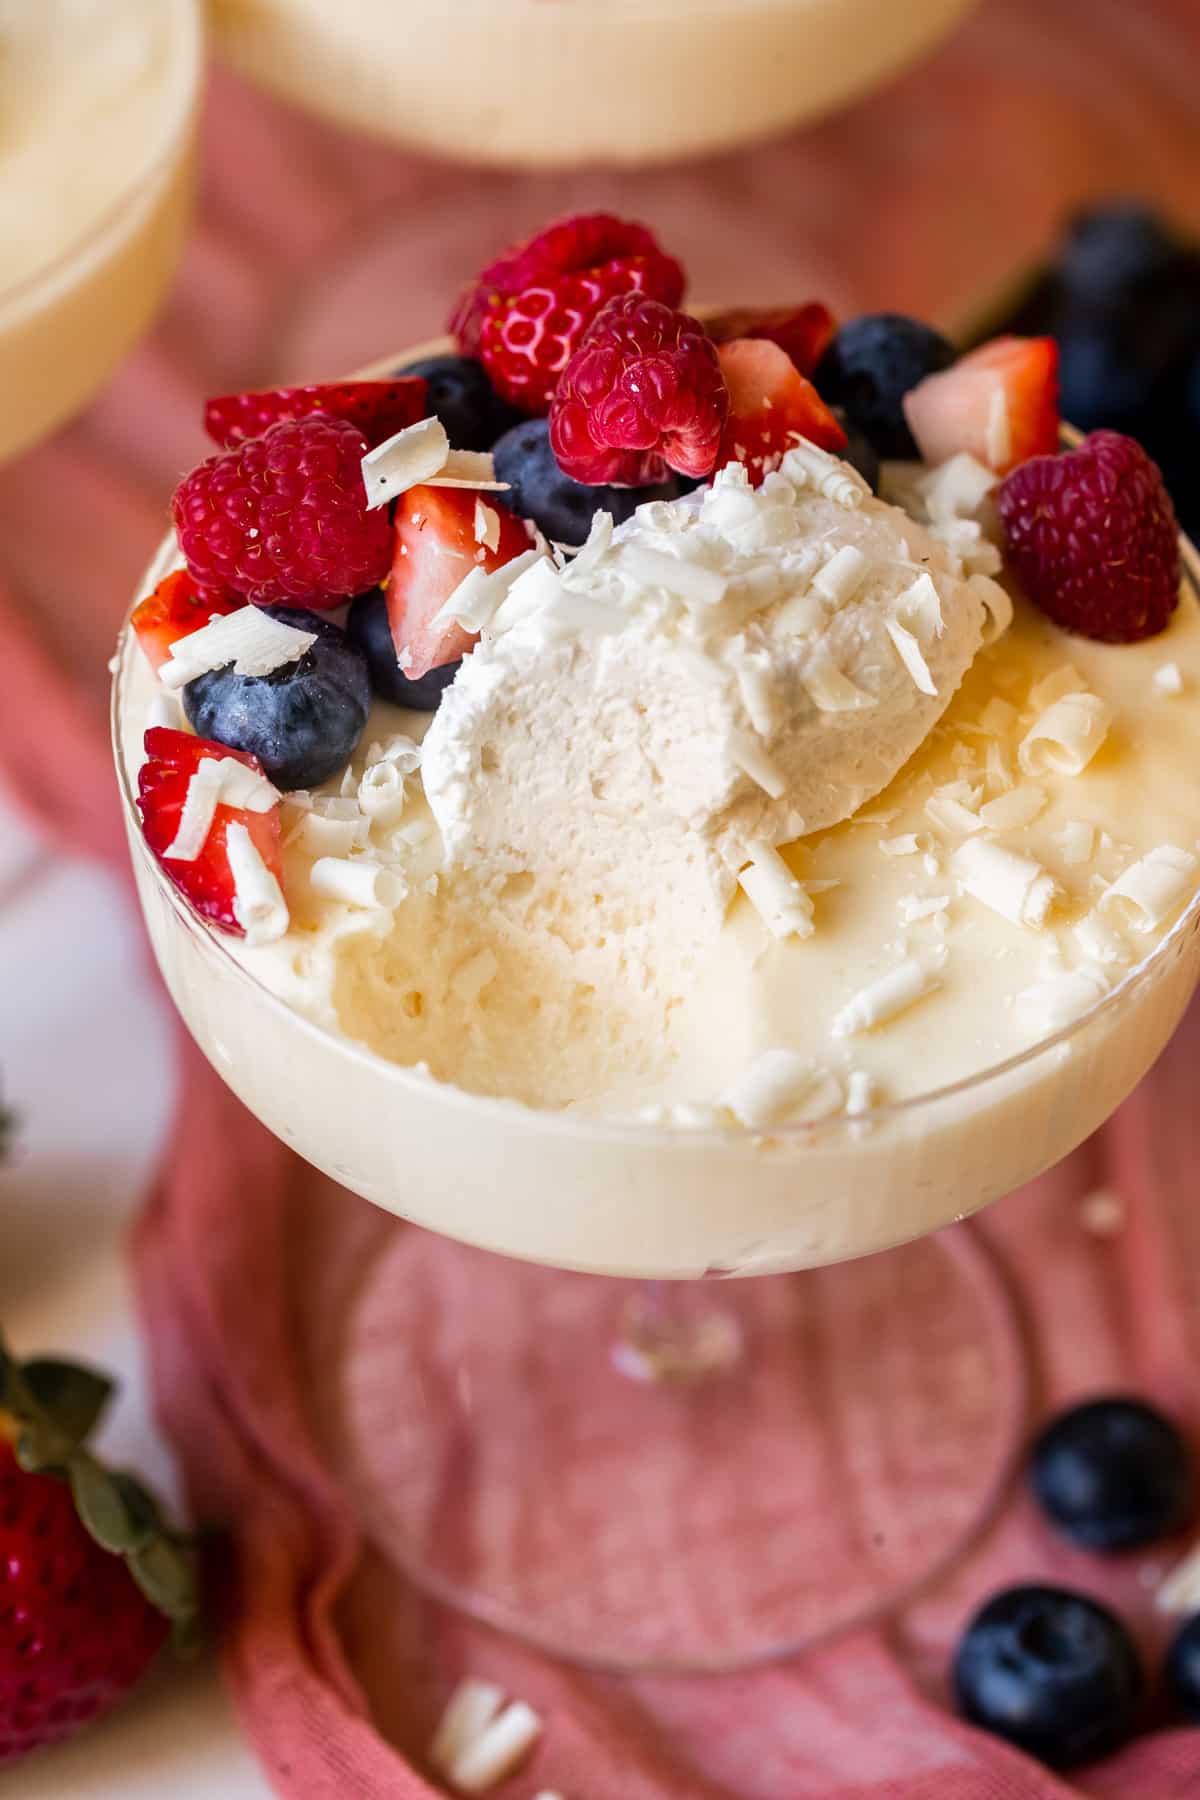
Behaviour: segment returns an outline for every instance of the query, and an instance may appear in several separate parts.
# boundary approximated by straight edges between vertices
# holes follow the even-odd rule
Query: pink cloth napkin
[[[1194,0],[1127,8],[1123,0],[996,0],[932,63],[841,118],[753,153],[650,176],[510,177],[448,169],[341,137],[218,78],[206,126],[203,191],[196,233],[168,317],[81,423],[0,475],[0,621],[5,649],[0,730],[0,781],[59,843],[124,863],[103,722],[104,670],[116,622],[162,527],[170,484],[205,448],[197,420],[203,393],[279,377],[337,372],[439,328],[447,297],[489,249],[558,210],[606,204],[648,218],[691,265],[698,298],[822,295],[844,309],[888,303],[952,318],[1043,243],[1062,208],[1091,193],[1143,186],[1200,229],[1200,147],[1194,96],[1200,33]],[[549,1786],[577,1800],[1035,1800],[1072,1794],[1147,1800],[1200,1795],[1200,1732],[1156,1730],[1068,1783],[958,1722],[944,1704],[947,1655],[976,1602],[1003,1582],[1052,1576],[1110,1598],[1155,1647],[1143,1558],[1103,1566],[1052,1541],[1020,1492],[969,1563],[892,1624],[755,1675],[708,1681],[603,1679],[558,1667],[425,1601],[365,1543],[339,1478],[329,1421],[336,1329],[349,1283],[403,1228],[305,1168],[260,1129],[181,1039],[181,1108],[169,1155],[136,1237],[136,1263],[159,1403],[199,1511],[231,1525],[222,1653],[239,1717],[278,1792],[302,1800],[413,1800],[436,1793],[422,1753],[449,1688],[463,1672],[493,1676],[544,1713],[547,1732],[534,1760],[503,1792],[522,1800]],[[1152,1076],[1107,1129],[1049,1176],[992,1209],[982,1226],[1019,1291],[1039,1411],[1114,1384],[1156,1395],[1197,1432],[1200,1254],[1194,1083],[1200,1016],[1194,1012]],[[1101,1184],[1122,1196],[1127,1222],[1110,1238],[1087,1230],[1080,1201]]]

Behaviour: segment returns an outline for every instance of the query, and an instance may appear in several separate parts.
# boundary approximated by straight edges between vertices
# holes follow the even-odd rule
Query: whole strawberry
[[[1177,521],[1159,468],[1134,439],[1106,429],[1092,433],[1072,453],[1036,456],[1016,467],[999,486],[996,497],[1008,561],[1030,599],[1062,628],[1093,639],[1115,643],[1136,641],[1162,632],[1179,601],[1181,562]]]
[[[498,395],[529,414],[545,414],[561,373],[601,308],[615,296],[639,292],[673,307],[681,300],[685,282],[680,264],[664,253],[648,228],[601,213],[575,216],[558,222],[490,264],[463,294],[449,322],[463,352],[480,358]]]
[[[284,603],[318,610],[332,608],[381,581],[391,562],[391,530],[385,507],[368,511],[360,463],[369,446],[355,423],[317,413],[282,422],[202,462],[176,488],[172,508],[180,548],[200,594],[238,595],[257,605]]]
[[[190,1554],[164,1525],[153,1497],[131,1474],[107,1471],[88,1451],[84,1441],[110,1394],[110,1383],[93,1372],[50,1360],[17,1365],[0,1343],[0,1693],[0,1764],[69,1737],[116,1705],[134,1685],[162,1646],[174,1621],[180,1631],[195,1621],[196,1597]]]
[[[560,468],[576,482],[636,487],[662,482],[670,469],[692,478],[710,475],[716,463],[730,402],[717,351],[699,320],[635,293],[609,302],[597,317],[562,375],[550,412],[550,441]]]

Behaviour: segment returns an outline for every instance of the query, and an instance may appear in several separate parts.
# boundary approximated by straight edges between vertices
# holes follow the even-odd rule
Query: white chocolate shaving
[[[404,428],[365,454],[361,460],[364,489],[369,511],[383,506],[412,487],[426,483],[444,467],[450,451],[449,439],[442,423],[435,415]]]
[[[469,488],[484,491],[505,492],[511,485],[495,479],[493,458],[490,452],[479,452],[450,449],[442,466],[425,481],[424,485],[449,488]]]
[[[1095,912],[1091,912],[1074,926],[1074,936],[1084,956],[1090,961],[1103,967],[1121,964],[1130,961],[1130,951],[1126,941]]]
[[[477,564],[472,566],[443,604],[431,623],[435,626],[454,620],[469,632],[477,633],[492,622],[497,612],[517,581],[537,564],[547,560],[532,548],[489,572]]]
[[[975,572],[968,575],[967,586],[975,594],[989,615],[989,623],[984,632],[983,641],[985,647],[994,643],[1007,631],[1012,621],[1013,611],[1012,601],[1006,590],[986,573]]]
[[[877,704],[874,697],[859,687],[838,668],[827,645],[819,641],[805,664],[802,677],[804,687],[818,710],[826,712],[838,712],[863,709]]]
[[[502,1690],[498,1686],[472,1679],[465,1679],[458,1684],[445,1707],[428,1752],[431,1763],[444,1774],[467,1745],[478,1738],[498,1713],[503,1702]]]
[[[776,715],[774,690],[771,677],[769,658],[765,654],[759,659],[743,656],[733,662],[742,702],[753,729],[761,736],[769,736],[774,728]]]
[[[214,617],[209,624],[174,643],[170,657],[159,671],[160,680],[167,689],[179,689],[203,673],[232,665],[235,674],[260,678],[300,659],[316,641],[316,635],[276,619],[257,606],[245,606],[229,614]]]
[[[997,485],[998,477],[993,471],[966,452],[959,452],[938,465],[919,481],[918,485],[928,517],[935,521],[973,518],[985,498]]]
[[[353,849],[362,847],[369,832],[369,822],[363,818],[345,820],[326,817],[314,812],[307,812],[299,821],[287,840],[314,861],[322,857],[344,857]]]
[[[780,472],[799,488],[810,485],[834,503],[851,510],[858,508],[871,492],[866,482],[851,465],[832,455],[806,439],[801,439],[782,459]]]
[[[1167,844],[1156,847],[1128,868],[1100,899],[1097,910],[1113,922],[1142,935],[1155,930],[1176,910],[1195,887],[1196,857],[1183,849]]]
[[[1019,745],[1018,759],[1023,772],[1035,776],[1051,773],[1067,776],[1076,776],[1088,765],[1106,737],[1111,720],[1110,708],[1098,695],[1075,691],[1057,699],[1042,712]]]
[[[781,772],[755,737],[743,732],[737,731],[730,734],[729,744],[731,760],[772,799],[780,798],[786,790],[786,782]]]
[[[1189,1614],[1200,1612],[1200,1542],[1179,1562],[1175,1565],[1157,1589],[1155,1603],[1158,1611],[1170,1614]]]
[[[1073,1022],[1103,998],[1108,985],[1104,975],[1098,969],[1081,967],[1075,970],[1055,972],[1017,994],[1015,1003],[1040,1033],[1052,1033]]]
[[[895,600],[896,611],[917,627],[917,636],[927,642],[930,638],[943,635],[944,622],[938,590],[929,573],[925,570]]]
[[[487,505],[480,499],[476,499],[473,518],[473,528],[476,542],[493,552],[498,551],[500,538],[500,517],[494,508]]]
[[[264,862],[245,825],[238,821],[231,821],[226,828],[225,846],[234,886],[233,914],[245,933],[247,943],[254,946],[277,940],[287,932],[290,922],[288,909],[277,878]]]
[[[1094,825],[1087,821],[1074,820],[1065,822],[1055,839],[1059,846],[1063,860],[1068,866],[1082,865],[1090,861],[1095,851],[1096,833]]]
[[[794,936],[804,939],[812,936],[814,929],[814,910],[812,901],[803,884],[794,876],[777,849],[767,843],[752,847],[750,864],[738,875],[739,884],[773,936],[778,939]]]
[[[952,835],[969,835],[982,830],[983,820],[970,803],[970,790],[965,783],[948,783],[938,789],[927,799],[924,809],[927,817],[940,829]]]
[[[832,1035],[839,1037],[854,1035],[888,1022],[941,986],[936,970],[916,958],[909,958],[887,973],[861,989],[833,1016]]]
[[[867,558],[857,547],[847,544],[838,549],[814,576],[811,587],[836,609],[847,603],[862,585],[870,566]]]
[[[883,854],[891,856],[904,856],[914,854],[925,848],[926,841],[922,835],[911,833],[907,833],[879,841],[879,848]]]
[[[381,760],[370,764],[364,771],[356,789],[358,804],[363,814],[373,821],[383,824],[398,819],[403,811],[406,799],[405,776],[396,762]]]
[[[1015,924],[1040,929],[1045,923],[1048,912],[1060,893],[1058,885],[1036,861],[988,840],[972,838],[961,844],[951,857],[951,867],[963,891]]]
[[[886,629],[902,661],[918,690],[930,697],[936,697],[938,691],[915,635],[896,620],[887,620]]]
[[[711,607],[718,606],[725,596],[727,583],[719,572],[700,563],[640,545],[626,546],[624,557],[624,570],[636,581],[649,588],[661,588],[690,606]]]
[[[160,690],[153,695],[147,710],[144,729],[148,731],[154,729],[167,729],[179,731],[191,730],[178,697],[174,692]]]
[[[211,830],[217,807],[222,804],[257,813],[267,813],[280,800],[279,792],[264,776],[233,757],[205,757],[190,778],[174,839],[162,855],[172,861],[193,861],[198,858]]]
[[[848,1073],[847,1082],[846,1113],[852,1116],[859,1116],[872,1110],[874,1104],[875,1084],[871,1075],[866,1070],[854,1069]]]
[[[985,771],[989,786],[1004,793],[1014,785],[1014,776],[1006,749],[999,741],[993,741],[988,744],[985,762]]]
[[[1171,661],[1160,666],[1155,672],[1153,678],[1153,685],[1156,691],[1166,696],[1178,696],[1184,691],[1184,678],[1177,662]]]
[[[1037,786],[1026,785],[1013,789],[981,806],[978,817],[986,829],[998,831],[1020,829],[1032,823],[1045,809],[1047,798],[1045,791]]]
[[[815,1068],[809,1060],[789,1049],[771,1049],[761,1054],[727,1089],[720,1101],[743,1125],[753,1129],[761,1129],[802,1117],[808,1121],[829,1116],[842,1105],[841,1087],[836,1078]]]
[[[1029,691],[1029,705],[1035,713],[1040,712],[1068,694],[1088,691],[1086,681],[1072,665],[1066,664],[1059,667],[1040,679]]]
[[[314,889],[327,897],[353,907],[392,910],[405,898],[406,884],[398,875],[365,858],[321,857],[311,868],[310,879]]]
[[[951,902],[951,896],[943,894],[931,896],[904,895],[899,902],[899,917],[902,925],[909,925],[946,912]]]
[[[523,1701],[513,1701],[487,1725],[481,1733],[467,1743],[445,1772],[451,1784],[467,1795],[480,1794],[497,1785],[514,1771],[531,1750],[541,1734],[542,1723],[538,1714]]]

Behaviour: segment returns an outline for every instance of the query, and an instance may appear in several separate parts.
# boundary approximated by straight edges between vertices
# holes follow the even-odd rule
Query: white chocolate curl
[[[466,1678],[457,1685],[447,1704],[429,1748],[429,1759],[441,1772],[446,1773],[464,1749],[479,1738],[499,1712],[503,1702],[503,1693],[497,1685]]]
[[[401,877],[365,858],[347,858],[323,857],[313,864],[310,874],[311,883],[316,891],[328,897],[354,907],[394,910],[405,896],[406,886]]]
[[[1100,899],[1097,910],[1113,923],[1143,935],[1157,929],[1182,903],[1195,887],[1196,856],[1170,844],[1156,847],[1128,868]]]
[[[753,1129],[763,1129],[790,1119],[816,1120],[830,1115],[842,1106],[842,1090],[836,1077],[816,1069],[810,1061],[794,1051],[780,1048],[769,1050],[760,1055],[722,1095],[721,1101],[743,1125]]]
[[[935,970],[915,958],[909,958],[883,976],[863,988],[833,1017],[832,1030],[836,1037],[853,1035],[889,1021],[941,985]]]
[[[801,882],[794,876],[777,849],[766,843],[752,847],[750,864],[738,875],[739,884],[773,936],[780,939],[792,936],[806,938],[814,934],[813,902]]]
[[[964,891],[1013,923],[1040,929],[1060,891],[1057,883],[1036,861],[989,841],[973,838],[960,845],[951,858],[952,869]]]
[[[511,1773],[531,1750],[541,1733],[542,1723],[538,1714],[523,1701],[514,1701],[486,1726],[482,1733],[466,1744],[446,1772],[452,1785],[467,1795],[480,1794],[497,1785]]]
[[[1111,722],[1111,711],[1100,697],[1091,693],[1075,692],[1055,700],[1040,716],[1020,744],[1018,754],[1020,766],[1026,774],[1037,776],[1049,773],[1077,776],[1090,762],[1104,741]]]
[[[368,510],[381,507],[412,487],[424,483],[444,467],[450,448],[448,436],[440,420],[432,416],[403,429],[365,454],[360,462]]]
[[[1098,1002],[1107,991],[1107,982],[1102,973],[1093,967],[1053,973],[1019,993],[1016,998],[1017,1004],[1041,1033],[1050,1034],[1071,1023]]]
[[[236,820],[227,825],[225,837],[226,850],[235,892],[233,907],[234,916],[245,932],[247,942],[254,946],[277,940],[287,932],[290,923],[289,912],[277,879],[264,862],[245,825]]]
[[[264,775],[232,756],[204,758],[190,778],[175,837],[163,856],[176,861],[194,861],[199,857],[210,832],[218,805],[223,804],[258,813],[268,813],[281,797]]]

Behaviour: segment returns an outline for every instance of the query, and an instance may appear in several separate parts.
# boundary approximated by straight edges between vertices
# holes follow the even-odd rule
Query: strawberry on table
[[[165,577],[157,586],[133,611],[130,622],[142,650],[156,673],[169,658],[174,643],[207,625],[213,613],[225,615],[247,604],[238,596],[205,597],[198,594],[195,583],[186,570],[177,570]]]
[[[707,318],[709,336],[719,345],[737,339],[763,339],[776,344],[785,351],[802,375],[811,376],[822,355],[832,340],[836,329],[836,321],[828,307],[819,302],[809,302],[796,307],[768,309],[732,309]]]
[[[718,467],[733,460],[745,464],[756,486],[800,437],[836,454],[848,443],[845,431],[811,383],[777,344],[763,339],[742,338],[718,346],[719,364],[729,392],[729,410],[718,457]]]
[[[138,803],[146,842],[171,881],[201,916],[232,935],[249,936],[244,918],[239,918],[238,891],[227,838],[232,826],[242,827],[267,873],[279,890],[283,928],[288,919],[282,901],[281,829],[279,799],[256,757],[216,742],[166,728],[153,728],[145,733],[146,760],[139,773]],[[190,787],[203,763],[224,759],[243,765],[248,777],[222,784],[237,793],[244,803],[234,804],[218,799],[195,855],[171,854],[195,846],[179,843]]]
[[[459,660],[470,651],[478,637],[451,618],[435,624],[436,614],[475,565],[490,573],[530,549],[530,538],[523,524],[492,494],[474,490],[420,485],[407,490],[398,500],[394,520],[394,548],[391,575],[386,587],[389,621],[400,667],[408,680],[416,680],[436,668]],[[495,548],[478,535],[477,521],[480,507],[489,509],[498,523],[487,534],[495,539]]]
[[[204,422],[206,433],[223,449],[262,434],[269,426],[284,420],[295,420],[317,411],[355,425],[371,448],[428,415],[427,382],[418,375],[404,375],[388,379],[336,382],[244,392],[211,398],[206,404]]]
[[[945,369],[924,378],[903,397],[903,411],[923,460],[936,464],[962,451],[1002,475],[1030,457],[1055,452],[1059,435],[1058,349],[1054,339],[1003,336],[986,343]]]

